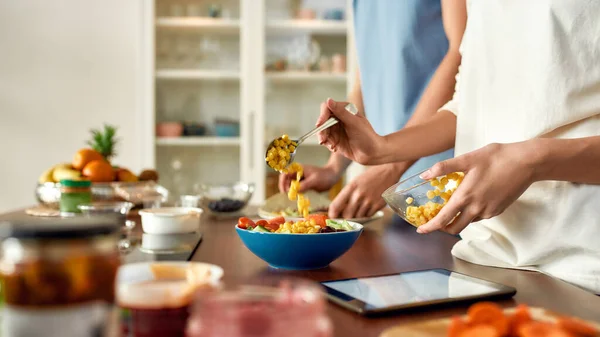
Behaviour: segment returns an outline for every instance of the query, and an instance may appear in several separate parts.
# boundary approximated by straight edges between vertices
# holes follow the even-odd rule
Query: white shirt
[[[518,142],[538,137],[575,138],[600,135],[600,0],[485,0],[468,3],[468,21],[461,48],[462,60],[454,98],[440,110],[449,110],[457,115],[457,130],[455,152],[457,156],[480,148],[488,144]],[[500,216],[469,225],[461,234],[462,240],[455,245],[452,251],[454,256],[478,264],[509,268],[535,270],[554,276],[600,294],[600,185],[579,185],[566,182],[545,181],[535,183]]]

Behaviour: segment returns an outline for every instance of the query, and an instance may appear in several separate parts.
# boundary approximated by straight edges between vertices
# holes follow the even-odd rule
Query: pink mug
[[[306,8],[304,8],[299,10],[297,17],[300,19],[312,20],[316,18],[316,12],[312,9]]]
[[[159,137],[180,137],[183,133],[183,126],[181,123],[177,122],[161,122],[163,123],[158,123],[156,126],[156,135]]]

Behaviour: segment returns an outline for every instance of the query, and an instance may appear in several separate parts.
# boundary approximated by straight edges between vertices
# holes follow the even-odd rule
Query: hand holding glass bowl
[[[403,180],[387,189],[382,195],[387,204],[402,218],[413,226],[418,227],[425,224],[436,216],[447,203],[456,189],[460,184],[464,177],[464,173],[460,172],[455,172],[444,176],[429,180],[424,180],[420,178],[422,172]]]

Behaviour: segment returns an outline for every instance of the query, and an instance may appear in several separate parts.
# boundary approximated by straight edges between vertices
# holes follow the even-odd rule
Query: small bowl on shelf
[[[246,207],[253,193],[255,188],[254,184],[249,183],[238,182],[230,184],[201,185],[198,192],[200,197],[201,208],[208,209],[211,214],[216,215],[235,215]]]
[[[183,124],[183,135],[186,136],[202,136],[206,135],[206,127],[204,124],[200,123],[187,122]]]
[[[217,137],[238,137],[240,134],[240,124],[238,121],[224,120],[215,120],[215,133]]]
[[[184,129],[182,124],[178,122],[163,122],[161,123],[157,123],[156,128],[156,136],[161,137],[173,138],[180,137],[183,133]]]
[[[393,185],[383,192],[382,197],[390,208],[407,222],[416,227],[424,224],[429,220],[427,217],[433,218],[442,209],[445,204],[445,196],[441,195],[446,191],[455,189],[458,185],[456,181],[450,180],[444,185],[438,179],[426,180],[421,179],[420,175],[424,172],[420,172]],[[427,210],[431,214],[422,219],[416,217],[410,213],[409,208],[413,208],[413,210],[423,211]]]

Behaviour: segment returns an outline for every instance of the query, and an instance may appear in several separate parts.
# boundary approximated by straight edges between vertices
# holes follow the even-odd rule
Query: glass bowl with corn
[[[387,189],[382,195],[388,206],[407,222],[416,227],[423,225],[435,217],[447,203],[456,189],[460,184],[464,177],[464,173],[460,172],[456,172],[429,180],[424,180],[420,178],[422,172],[403,180]]]

